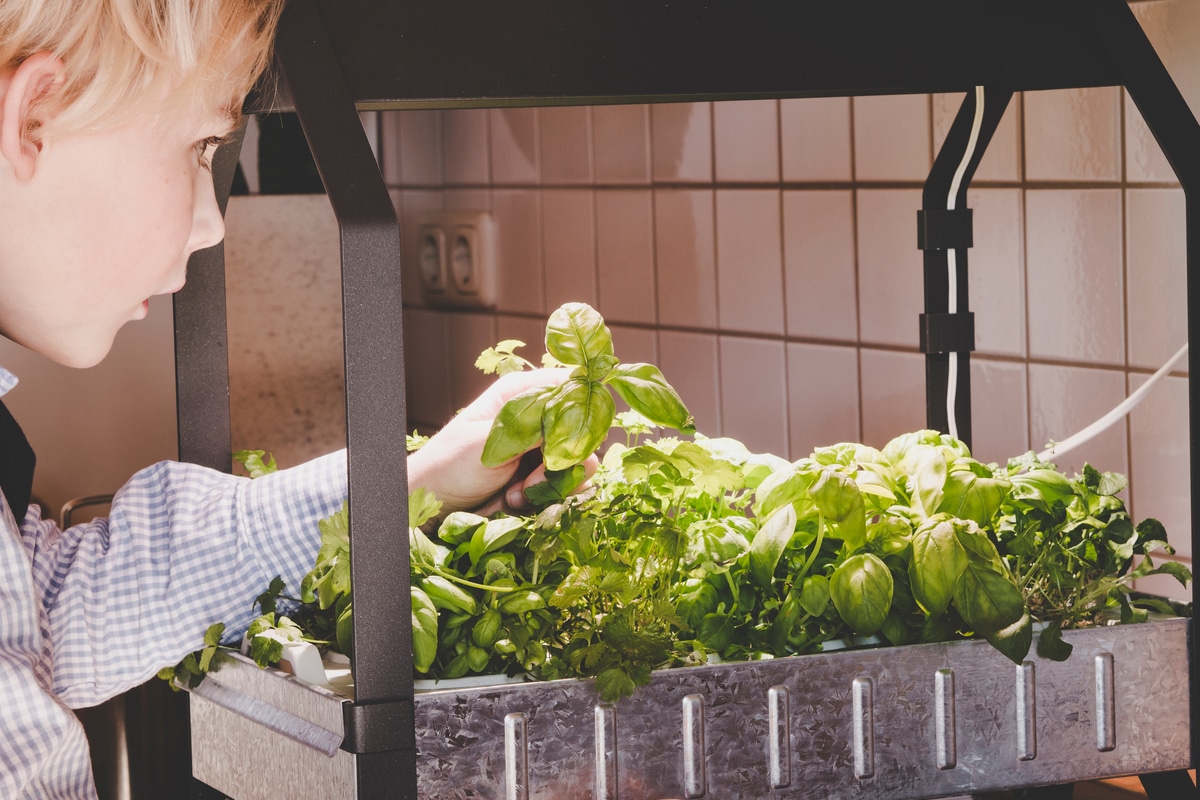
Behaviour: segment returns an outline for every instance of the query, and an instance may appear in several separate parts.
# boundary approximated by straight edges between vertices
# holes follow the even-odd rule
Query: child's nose
[[[188,253],[213,246],[223,240],[225,232],[224,221],[216,197],[211,173],[203,169],[197,176],[195,184],[195,195],[193,209],[193,223],[188,245]]]

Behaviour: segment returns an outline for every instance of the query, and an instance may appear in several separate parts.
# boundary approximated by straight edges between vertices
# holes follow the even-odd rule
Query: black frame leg
[[[1180,800],[1184,798],[1194,798],[1200,796],[1197,792],[1196,785],[1188,771],[1183,770],[1145,774],[1138,776],[1149,800]]]

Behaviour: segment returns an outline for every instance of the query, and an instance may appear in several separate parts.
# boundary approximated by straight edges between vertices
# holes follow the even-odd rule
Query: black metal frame
[[[954,247],[959,255],[959,310],[966,312],[966,245],[960,222],[937,215],[970,120],[974,86],[986,86],[989,108],[976,157],[962,183],[961,196],[1012,91],[1118,85],[1125,86],[1180,180],[1186,195],[1189,341],[1200,331],[1200,230],[1200,204],[1192,197],[1200,182],[1200,128],[1124,0],[1011,0],[989,3],[937,0],[904,4],[850,0],[832,4],[658,3],[618,0],[585,4],[548,0],[466,3],[443,0],[292,0],[278,35],[279,90],[261,94],[262,109],[297,111],[340,224],[342,241],[351,523],[356,612],[355,661],[357,700],[347,715],[347,748],[359,754],[360,797],[416,797],[407,535],[396,522],[407,519],[404,389],[398,227],[389,198],[360,127],[355,109],[493,107],[967,91],[969,97],[927,182],[922,234],[926,261],[926,313],[932,316],[946,311],[946,250]],[[228,402],[220,409],[220,387],[226,386],[224,297],[219,254],[210,250],[205,286],[197,269],[176,304],[181,458],[228,469],[228,444],[222,450],[217,433],[228,430]],[[945,427],[932,410],[946,394],[946,347],[970,358],[962,321],[924,323],[931,426]],[[1192,508],[1200,508],[1200,394],[1190,391]],[[1192,636],[1190,672],[1192,731],[1197,730],[1200,656]],[[960,365],[959,407],[970,437],[968,364]],[[1177,791],[1178,776],[1168,776],[1159,779]],[[1192,764],[1200,746],[1193,735]],[[1200,547],[1193,523],[1193,553]]]

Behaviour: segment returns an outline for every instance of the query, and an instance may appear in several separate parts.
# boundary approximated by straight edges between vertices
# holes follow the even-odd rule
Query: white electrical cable
[[[1060,456],[1084,444],[1114,424],[1127,414],[1143,400],[1153,386],[1171,370],[1174,366],[1188,351],[1188,345],[1184,344],[1180,349],[1141,386],[1127,397],[1124,401],[1102,417],[1064,441],[1052,444],[1038,455],[1039,460],[1048,460],[1056,456]]]
[[[947,210],[954,210],[956,206],[956,199],[963,177],[976,149],[984,113],[984,86],[975,86],[976,104],[972,126],[966,150],[952,178],[947,201]],[[946,406],[949,435],[958,439],[957,423],[955,412],[956,394],[958,375],[958,354],[952,350],[949,354]],[[956,253],[955,248],[948,248],[947,253],[948,277],[948,302],[947,313],[952,314],[957,313],[957,276]]]

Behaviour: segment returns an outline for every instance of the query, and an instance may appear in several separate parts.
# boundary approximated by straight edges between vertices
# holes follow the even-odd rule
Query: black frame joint
[[[343,708],[345,736],[340,749],[356,754],[384,752],[415,749],[415,702],[410,699],[365,704],[345,703]]]
[[[975,350],[974,312],[967,311],[954,313],[921,313],[920,318],[920,351],[927,354],[934,353],[969,352]]]
[[[969,248],[973,246],[973,212],[971,208],[948,209],[933,208],[918,210],[918,248],[922,250],[940,250]]]

